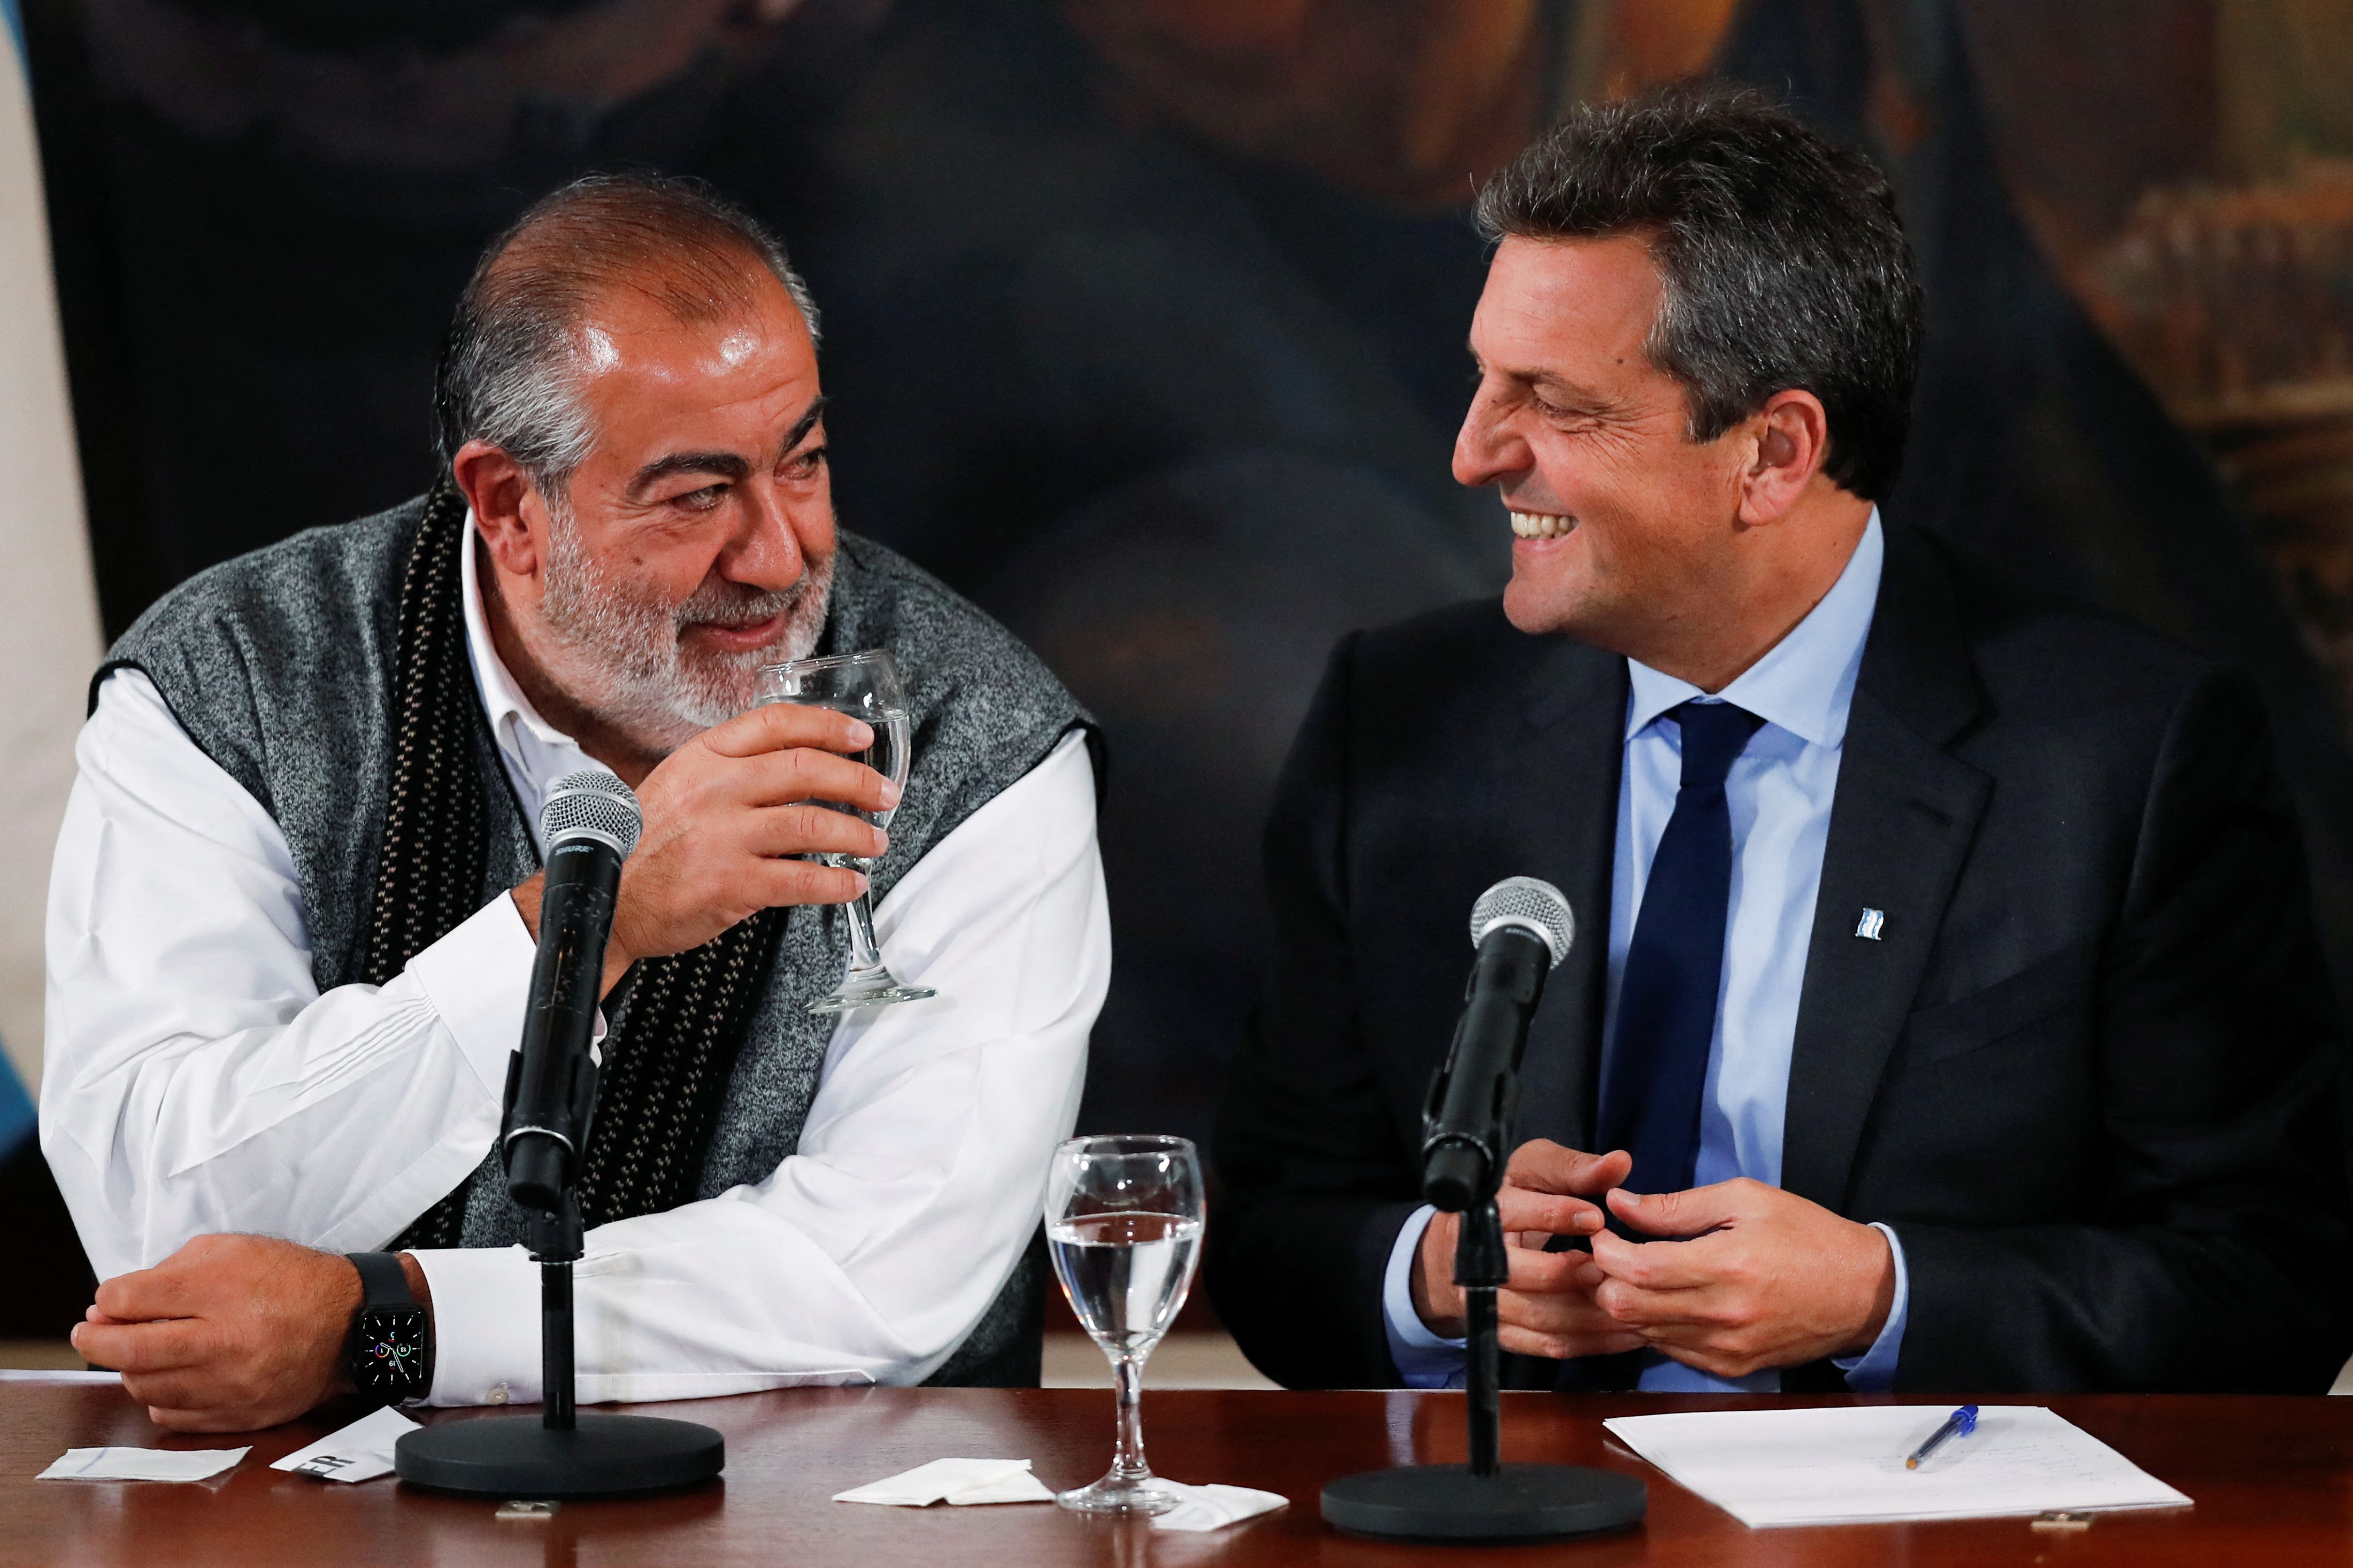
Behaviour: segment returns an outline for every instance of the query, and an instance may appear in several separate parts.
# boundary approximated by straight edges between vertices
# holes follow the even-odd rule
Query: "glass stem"
[[[1116,1384],[1117,1416],[1117,1436],[1113,1475],[1133,1479],[1150,1476],[1143,1442],[1140,1404],[1143,1360],[1131,1354],[1113,1357]]]
[[[862,973],[880,968],[881,962],[873,932],[870,893],[861,893],[847,906],[849,952],[849,969],[851,973]]]

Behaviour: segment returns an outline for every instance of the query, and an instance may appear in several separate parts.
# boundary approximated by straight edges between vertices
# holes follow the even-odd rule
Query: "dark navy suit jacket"
[[[1899,1390],[2324,1390],[2353,1343],[2345,1285],[2348,1207],[2337,1104],[2338,1020],[2313,924],[2299,840],[2253,689],[2228,668],[2096,612],[2034,595],[1926,536],[1894,528],[1843,749],[1808,960],[1789,1074],[1783,1186],[1853,1219],[1891,1223],[1905,1247],[1911,1293]],[[1563,888],[1587,929],[1550,982],[1529,1035],[1515,1135],[1592,1146],[1611,870],[1627,685],[1623,658],[1564,638],[1522,636],[1486,601],[1343,641],[1287,764],[1265,843],[1277,941],[1269,985],[1232,1076],[1214,1151],[1223,1191],[1208,1232],[1207,1279],[1220,1314],[1258,1366],[1291,1386],[1395,1386],[1381,1312],[1381,1269],[1417,1198],[1421,1100],[1450,1039],[1469,961],[1463,920],[1479,892],[1504,875],[1538,875]],[[1785,1374],[1789,1388],[1841,1385],[1825,1362]],[[1882,940],[1856,936],[1863,908],[1885,911]],[[1510,1381],[1548,1386],[1551,1367],[1511,1366]]]

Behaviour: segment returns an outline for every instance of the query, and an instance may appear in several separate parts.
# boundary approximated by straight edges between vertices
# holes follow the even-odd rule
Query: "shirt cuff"
[[[1908,1273],[1904,1247],[1895,1232],[1887,1224],[1876,1223],[1873,1226],[1887,1238],[1895,1275],[1893,1300],[1886,1321],[1873,1345],[1861,1357],[1833,1358],[1833,1363],[1843,1373],[1850,1390],[1859,1393],[1886,1392],[1893,1388],[1908,1313]]]
[[[427,1403],[440,1407],[538,1403],[543,1396],[539,1269],[524,1247],[500,1248],[436,1249],[412,1251],[426,1279],[433,1308],[434,1368]]]
[[[504,892],[410,960],[406,972],[416,978],[492,1099],[503,1099],[509,1056],[519,1047],[537,947],[511,895]]]
[[[1466,1378],[1465,1341],[1440,1338],[1424,1324],[1411,1303],[1410,1271],[1435,1206],[1424,1205],[1409,1216],[1395,1240],[1384,1277],[1383,1302],[1385,1325],[1390,1354],[1406,1386],[1413,1388],[1462,1387]]]

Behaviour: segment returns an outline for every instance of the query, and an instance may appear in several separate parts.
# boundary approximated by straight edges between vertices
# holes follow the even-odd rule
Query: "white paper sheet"
[[[920,1507],[944,1500],[952,1504],[1050,1500],[1053,1494],[1029,1476],[1030,1460],[942,1458],[876,1482],[835,1494],[833,1501]]]
[[[1161,1482],[1187,1499],[1181,1507],[1152,1518],[1152,1527],[1158,1531],[1203,1531],[1219,1529],[1288,1505],[1288,1499],[1278,1493],[1222,1484],[1187,1485],[1160,1478]]]
[[[39,1474],[38,1479],[121,1480],[193,1481],[207,1479],[237,1465],[249,1450],[248,1447],[210,1450],[158,1450],[122,1447],[69,1449],[65,1455]]]
[[[273,1469],[340,1482],[359,1482],[393,1473],[395,1443],[406,1433],[418,1429],[418,1424],[390,1406],[377,1409],[305,1448],[299,1449],[272,1463]]]
[[[1876,1521],[2036,1514],[2043,1511],[2189,1506],[2190,1500],[2045,1407],[1984,1406],[1975,1434],[1948,1441],[1917,1470],[1906,1470],[1904,1459],[1950,1415],[1948,1405],[1914,1405],[1681,1413],[1607,1420],[1605,1428],[1676,1481],[1753,1527]]]

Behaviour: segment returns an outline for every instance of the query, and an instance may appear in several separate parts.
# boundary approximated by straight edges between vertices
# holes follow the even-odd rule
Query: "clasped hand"
[[[1621,1190],[1632,1162],[1623,1151],[1597,1155],[1535,1140],[1514,1151],[1497,1200],[1510,1261],[1508,1284],[1497,1293],[1502,1350],[1559,1360],[1649,1348],[1711,1374],[1726,1377],[1865,1351],[1876,1338],[1893,1305],[1893,1258],[1883,1234],[1779,1189],[1746,1178],[1672,1194],[1641,1195]],[[1412,1278],[1414,1306],[1435,1333],[1456,1338],[1463,1332],[1462,1294],[1451,1280],[1459,1217],[1439,1214],[1426,1229]],[[1661,1240],[1630,1242],[1607,1229],[1604,1206],[1630,1228]],[[1554,1236],[1588,1238],[1589,1250],[1545,1251]]]
[[[121,1372],[125,1389],[165,1429],[198,1432],[247,1431],[298,1417],[344,1386],[344,1346],[363,1294],[357,1271],[345,1258],[273,1238],[241,1235],[209,1235],[196,1237],[157,1266],[110,1279],[98,1289],[95,1303],[70,1335],[74,1347],[95,1365]],[[405,1258],[413,1295],[428,1303],[421,1270]]]

